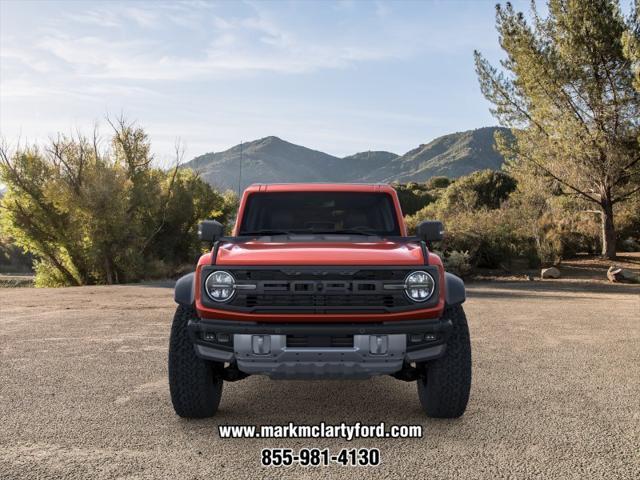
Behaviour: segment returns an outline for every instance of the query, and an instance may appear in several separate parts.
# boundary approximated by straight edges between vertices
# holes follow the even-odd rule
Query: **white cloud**
[[[210,19],[214,26],[206,41],[189,44],[188,39],[179,53],[173,53],[171,40],[164,37],[132,35],[133,40],[114,41],[109,33],[92,29],[90,34],[83,35],[70,29],[50,28],[44,27],[39,39],[29,47],[22,48],[19,55],[11,54],[12,48],[3,48],[2,55],[17,57],[34,70],[43,71],[52,69],[51,56],[57,60],[57,68],[65,69],[75,77],[146,80],[186,80],[218,77],[226,72],[236,73],[266,71],[289,74],[306,73],[321,69],[346,68],[359,62],[381,60],[402,56],[406,48],[392,45],[372,44],[365,39],[328,38],[323,41],[312,41],[282,27],[259,11],[249,16],[237,19],[224,19],[216,15]],[[175,21],[175,12],[154,13],[140,8],[126,8],[120,11],[90,10],[65,16],[72,21],[90,25],[121,27],[128,18],[144,29],[154,27],[160,29]]]
[[[148,10],[143,9],[139,8],[125,8],[123,11],[123,15],[128,18],[132,20],[140,26],[143,27],[153,27],[157,26],[160,20],[157,14]]]
[[[69,8],[60,8],[44,1],[37,12],[8,20],[3,10],[0,57],[0,118],[5,135],[21,130],[41,136],[75,126],[85,126],[111,109],[141,118],[153,136],[154,146],[171,152],[175,133],[188,132],[191,154],[243,136],[247,140],[272,133],[303,142],[310,140],[319,148],[325,143],[335,145],[336,152],[350,153],[354,145],[372,146],[388,132],[403,140],[413,130],[422,132],[440,124],[442,119],[426,108],[424,113],[414,106],[429,99],[416,99],[414,91],[394,91],[394,77],[400,86],[407,81],[402,75],[430,75],[422,65],[429,56],[438,58],[483,44],[476,34],[482,27],[473,22],[456,21],[457,30],[427,8],[414,17],[388,3],[340,2],[328,7],[314,3],[210,2],[107,2],[97,3],[73,2]],[[363,93],[381,96],[371,101],[375,108],[362,104]],[[156,121],[167,121],[166,133],[159,130]],[[244,85],[234,89],[235,80]],[[491,45],[496,44],[492,28]],[[304,90],[319,94],[304,95]],[[347,92],[354,91],[354,101]]]
[[[110,7],[93,7],[89,9],[70,12],[63,15],[62,18],[70,20],[77,25],[85,26],[89,25],[94,26],[112,28],[116,27],[119,28],[124,27],[129,21],[140,27],[147,28],[157,26],[161,20],[160,14],[155,10],[136,7],[124,7],[115,3]]]
[[[113,28],[122,26],[122,17],[112,10],[104,8],[96,8],[91,10],[79,11],[75,11],[64,15],[63,17],[70,20],[75,23],[83,25],[88,25]]]
[[[458,48],[462,40],[454,38],[449,43],[447,33],[438,26],[430,28],[422,25],[398,24],[384,20],[377,33],[372,35],[369,27],[361,31],[336,29],[331,31],[307,31],[314,21],[308,19],[309,25],[297,25],[277,18],[261,4],[248,4],[242,14],[227,15],[215,9],[216,3],[136,4],[115,3],[62,14],[45,23],[31,37],[37,40],[30,44],[23,39],[4,39],[2,57],[11,57],[38,72],[58,71],[77,78],[148,81],[185,81],[261,72],[271,72],[283,74],[300,74],[326,69],[341,69],[355,67],[360,63],[408,58],[420,51]],[[393,14],[386,3],[375,4],[375,11],[378,16],[387,17]],[[354,9],[354,3],[345,2],[333,5],[341,9]],[[428,41],[435,37],[440,38],[438,42]],[[65,29],[64,19],[71,25]]]

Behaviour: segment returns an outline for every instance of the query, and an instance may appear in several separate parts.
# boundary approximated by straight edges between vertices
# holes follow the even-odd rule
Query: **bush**
[[[405,215],[410,215],[425,207],[427,205],[435,201],[437,197],[434,195],[422,184],[412,182],[407,184],[395,184],[394,187],[398,195],[402,210]]]
[[[33,260],[31,254],[26,254],[13,244],[10,239],[0,239],[0,272],[9,273],[31,273],[33,270]]]
[[[482,170],[458,179],[447,188],[442,198],[443,203],[442,207],[447,210],[458,209],[462,208],[467,209],[476,209],[484,207],[491,209],[497,209],[509,196],[516,188],[516,180],[504,172],[489,170]]]
[[[618,205],[615,211],[616,219],[616,226],[620,241],[620,245],[623,250],[630,251],[638,251],[638,245],[640,245],[640,192],[638,195],[624,203]]]
[[[456,261],[460,254],[453,252],[465,252],[464,258],[470,267],[491,268],[510,268],[514,261],[524,259],[529,265],[533,266],[539,263],[536,247],[535,237],[521,228],[521,215],[506,202],[516,186],[515,180],[506,174],[487,170],[474,173],[468,176],[459,178],[445,189],[439,199],[405,219],[411,232],[415,232],[415,227],[420,221],[430,219],[443,221],[445,228],[445,239],[437,246],[443,251],[445,260],[453,254]]]
[[[538,260],[535,247],[535,240],[522,235],[519,231],[516,220],[508,208],[492,210],[485,209],[472,212],[463,212],[456,215],[445,223],[445,228],[447,232],[444,243],[447,250],[460,250],[469,252],[474,266],[481,268],[510,268],[515,259],[526,258],[529,264],[535,264]]]
[[[115,127],[110,148],[100,152],[96,145],[98,139],[58,137],[44,152],[35,147],[21,149],[12,155],[0,150],[0,181],[6,184],[7,190],[1,201],[0,220],[5,234],[11,236],[17,245],[35,256],[36,286],[47,286],[124,283],[153,277],[170,276],[184,263],[193,261],[201,247],[197,235],[197,223],[204,218],[214,217],[223,222],[236,210],[236,196],[219,194],[191,170],[175,168],[165,171],[151,166],[152,158],[147,137],[143,130],[120,121]]]
[[[68,282],[64,274],[51,263],[43,260],[35,259],[33,265],[35,274],[34,285],[35,287],[48,288],[68,286]]]
[[[427,181],[425,185],[428,190],[434,190],[446,188],[451,184],[451,180],[447,177],[441,176],[435,176],[437,177],[432,177]]]
[[[464,278],[472,272],[473,268],[471,264],[471,257],[468,252],[454,250],[445,254],[438,251],[434,252],[441,257],[446,270],[462,278]]]
[[[413,229],[418,222],[424,219],[445,218],[445,239],[437,245],[444,253],[445,258],[455,252],[465,252],[472,267],[485,268],[510,268],[513,262],[518,259],[525,259],[530,266],[535,266],[539,263],[535,239],[520,232],[514,214],[507,208],[492,210],[486,209],[457,212],[450,215],[440,216],[433,209],[427,208],[406,219],[409,226]]]

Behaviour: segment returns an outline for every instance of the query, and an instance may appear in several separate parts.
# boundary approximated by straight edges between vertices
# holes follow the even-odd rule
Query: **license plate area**
[[[289,348],[353,348],[354,344],[354,340],[353,335],[287,335],[286,342],[286,346]]]

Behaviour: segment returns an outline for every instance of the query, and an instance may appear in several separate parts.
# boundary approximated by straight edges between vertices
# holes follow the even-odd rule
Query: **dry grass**
[[[615,261],[604,259],[602,257],[583,254],[570,259],[563,260],[557,267],[562,275],[561,280],[570,282],[609,283],[606,273],[609,267],[613,265],[630,270],[640,276],[640,252],[622,252]],[[511,271],[483,269],[476,272],[471,280],[488,281],[530,281],[531,276],[535,280],[540,280],[540,269],[515,269]],[[550,283],[558,280],[543,280]]]

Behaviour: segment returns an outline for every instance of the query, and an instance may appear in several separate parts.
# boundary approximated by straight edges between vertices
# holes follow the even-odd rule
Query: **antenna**
[[[243,143],[241,140],[240,147],[240,158],[239,167],[238,188],[238,197],[240,197],[241,193],[241,188],[242,172],[243,152]]]

